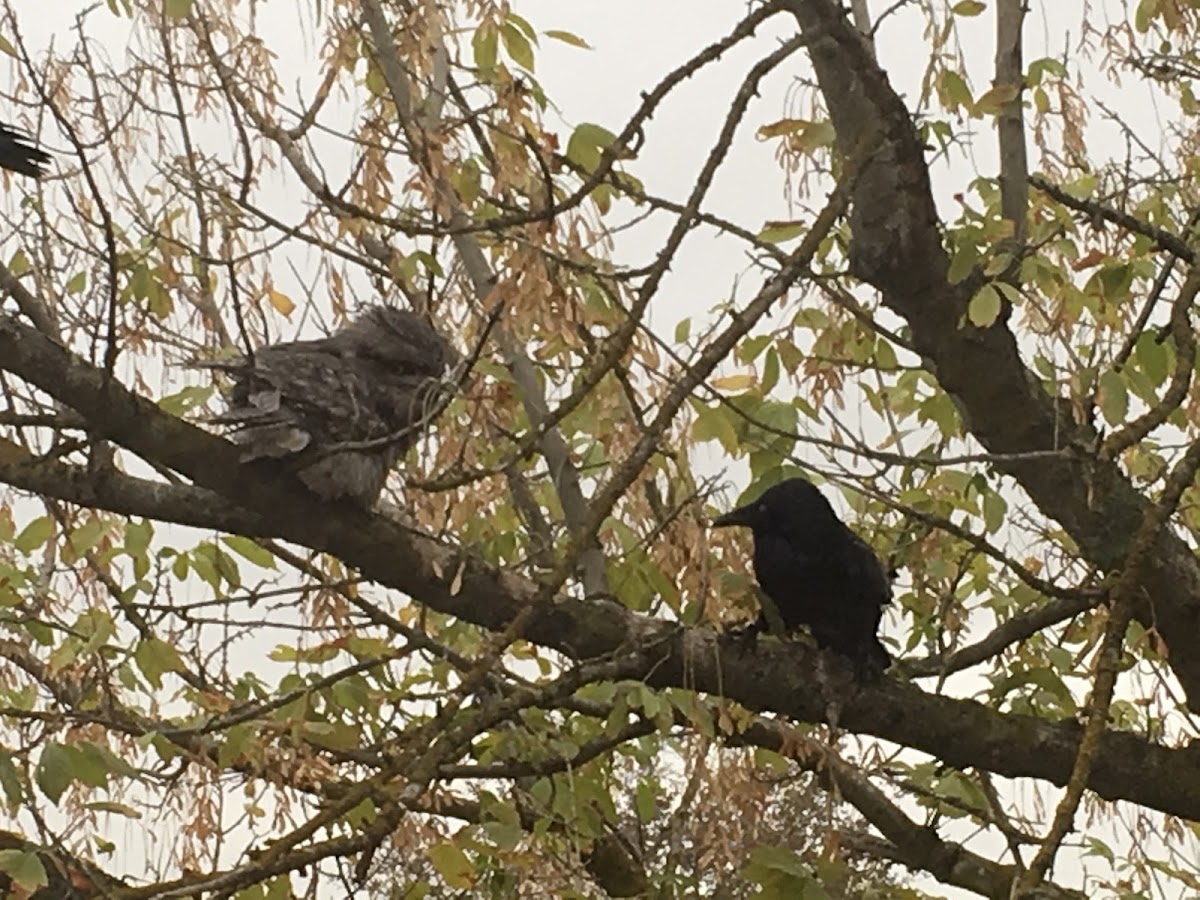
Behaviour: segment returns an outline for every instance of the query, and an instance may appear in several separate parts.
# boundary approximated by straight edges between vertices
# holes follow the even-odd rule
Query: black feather
[[[44,174],[44,168],[51,160],[49,154],[32,145],[28,136],[13,128],[0,123],[0,167],[29,177],[38,178]]]
[[[877,635],[884,606],[892,600],[888,575],[873,550],[840,520],[822,493],[804,478],[793,478],[772,486],[755,501],[713,520],[714,527],[748,526],[753,532],[755,573],[759,585],[776,608],[786,630],[790,632],[807,625],[820,647],[829,649],[853,662],[857,675],[867,680],[876,679],[892,662]]]

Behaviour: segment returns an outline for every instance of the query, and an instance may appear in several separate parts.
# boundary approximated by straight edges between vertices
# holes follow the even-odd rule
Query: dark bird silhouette
[[[48,154],[30,143],[30,138],[22,132],[0,122],[0,167],[29,177],[38,178],[44,174],[44,166],[50,162],[51,158]]]
[[[441,378],[455,354],[448,343],[428,322],[410,311],[374,305],[343,329],[324,339],[277,343],[236,359],[199,364],[228,372],[235,379],[225,414],[210,420],[230,427],[232,440],[242,447],[242,461],[295,458],[298,477],[317,495],[328,501],[344,498],[367,508],[373,506],[384,486],[390,469],[428,426],[444,387]]]
[[[713,520],[714,527],[745,526],[753,530],[755,576],[761,588],[775,608],[786,631],[791,632],[808,625],[819,647],[830,650],[850,661],[859,680],[876,680],[892,661],[877,635],[883,608],[892,599],[889,578],[874,551],[838,518],[830,504],[816,487],[803,478],[791,478],[769,488],[758,499]],[[766,618],[761,616],[754,630],[762,630]]]

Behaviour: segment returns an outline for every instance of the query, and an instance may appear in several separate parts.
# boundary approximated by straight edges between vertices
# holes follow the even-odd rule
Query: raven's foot
[[[828,650],[819,648],[817,656],[816,676],[828,723],[835,738],[844,704],[858,691],[853,669],[845,664],[845,660]]]
[[[746,624],[740,624],[726,627],[720,634],[720,640],[731,645],[740,652],[747,653],[753,653],[756,649],[758,635],[765,630],[765,624],[761,618],[753,622]]]

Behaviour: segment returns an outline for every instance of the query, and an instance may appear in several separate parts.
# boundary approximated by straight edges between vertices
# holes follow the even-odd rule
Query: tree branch
[[[150,484],[114,470],[95,476],[60,465],[3,464],[0,474],[54,497],[130,515],[158,516],[187,524],[276,536],[334,555],[369,578],[402,591],[440,611],[498,632],[538,597],[538,586],[521,576],[494,567],[462,549],[431,539],[385,518],[350,507],[318,502],[297,482],[269,466],[239,465],[237,447],[166,413],[11,316],[0,314],[0,366],[39,388],[89,420],[95,432],[194,480],[196,487]],[[752,656],[731,652],[714,632],[636,616],[617,603],[559,597],[532,616],[525,633],[528,639],[578,659],[597,658],[621,648],[638,648],[629,675],[656,687],[681,687],[731,698],[753,710],[771,710],[803,722],[824,722],[825,706],[813,693],[817,653],[798,644],[767,641]],[[1053,723],[1031,716],[998,713],[977,702],[927,694],[915,686],[889,680],[859,692],[843,709],[841,726],[908,746],[961,768],[979,767],[1009,777],[1034,777],[1062,785],[1068,780],[1082,731],[1074,721]],[[1169,749],[1129,734],[1107,732],[1100,738],[1086,785],[1105,799],[1126,799],[1171,814],[1200,820],[1200,750]]]
[[[908,321],[915,350],[930,361],[940,384],[954,399],[970,431],[991,454],[1013,454],[1068,449],[1070,455],[1060,460],[1035,461],[1014,456],[997,466],[1019,482],[1044,515],[1058,521],[1093,565],[1106,572],[1119,571],[1150,504],[1114,462],[1094,459],[1098,436],[1092,426],[1075,422],[1068,403],[1049,396],[1023,362],[1015,338],[1002,320],[984,329],[963,322],[978,279],[951,284],[947,277],[949,264],[932,195],[924,148],[909,112],[834,0],[780,0],[809,38],[809,52],[843,152],[871,134],[885,142],[856,185],[851,222],[850,270],[881,291],[883,304]],[[1200,655],[1189,651],[1200,628],[1200,564],[1186,543],[1169,529],[1162,529],[1141,579],[1134,616],[1146,626],[1156,628],[1172,650],[1168,662],[1185,690],[1189,708],[1200,713]],[[1191,253],[1175,239],[1167,249]]]

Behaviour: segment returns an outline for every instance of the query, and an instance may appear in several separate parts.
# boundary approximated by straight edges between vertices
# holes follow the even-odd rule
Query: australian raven
[[[0,122],[0,167],[30,177],[37,178],[44,174],[43,166],[49,163],[51,158],[47,153],[32,145],[26,135]]]
[[[713,520],[713,526],[747,526],[753,531],[755,574],[760,587],[774,605],[786,630],[793,631],[808,625],[819,647],[830,649],[851,662],[859,679],[874,680],[889,666],[891,659],[877,636],[883,606],[892,599],[888,575],[870,546],[840,521],[826,498],[809,481],[797,477],[780,482],[766,490],[758,499]]]

